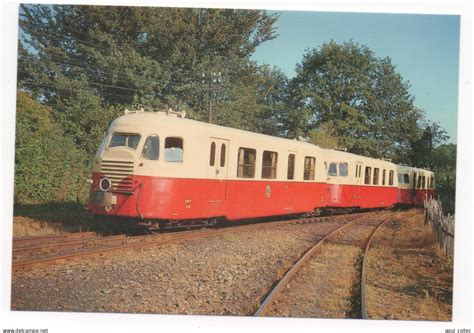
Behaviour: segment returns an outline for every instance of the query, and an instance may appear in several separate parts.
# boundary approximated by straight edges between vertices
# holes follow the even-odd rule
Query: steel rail
[[[313,217],[300,219],[282,220],[272,221],[261,223],[240,225],[218,229],[184,231],[180,232],[169,233],[154,235],[149,235],[128,237],[123,240],[119,239],[120,244],[117,246],[110,246],[69,253],[59,254],[51,257],[13,262],[12,271],[15,272],[36,266],[51,264],[67,261],[72,259],[130,249],[158,245],[196,238],[205,237],[230,233],[243,232],[251,230],[256,230],[283,225],[302,224],[331,220],[337,221],[348,215],[336,215],[331,217],[324,216],[320,217]],[[356,213],[354,219],[357,219],[371,213]],[[107,241],[104,239],[101,245],[106,245]]]
[[[306,262],[309,260],[316,250],[320,248],[328,239],[357,222],[360,217],[356,217],[356,218],[348,222],[334,230],[321,239],[308,250],[305,253],[292,267],[283,277],[267,296],[260,306],[254,314],[254,316],[264,316],[269,310],[271,305],[287,284],[288,282],[296,273],[302,266]]]
[[[361,318],[363,319],[367,319],[366,296],[365,298],[366,286],[366,275],[367,257],[370,246],[373,238],[376,232],[384,225],[393,218],[389,217],[381,222],[371,233],[367,242],[366,245],[363,256],[362,270],[361,275]]]
[[[31,254],[37,252],[42,253],[47,252],[51,252],[54,250],[60,250],[71,249],[84,248],[91,247],[104,244],[122,242],[126,241],[127,237],[124,235],[114,235],[116,236],[101,237],[87,238],[79,240],[62,243],[50,243],[42,245],[36,245],[29,247],[21,247],[13,248],[13,257],[26,253]]]
[[[370,235],[365,248],[363,258],[361,273],[361,319],[368,319],[367,307],[366,294],[366,279],[368,251],[369,251],[372,241],[376,232],[389,221],[392,220],[392,216],[383,221],[374,229]],[[420,213],[417,212],[408,216],[403,219],[407,219],[416,215]]]
[[[246,225],[240,225],[233,228],[228,228],[204,230],[198,230],[178,232],[155,235],[136,236],[127,238],[127,244],[123,244],[118,246],[108,247],[58,255],[47,258],[43,258],[34,260],[27,260],[13,263],[11,271],[15,272],[36,266],[56,263],[82,257],[130,249],[157,245],[196,238],[223,234],[233,232],[244,232],[250,230],[257,230],[272,226],[311,223],[320,220],[327,220],[327,217],[314,217],[312,218],[287,220]],[[339,215],[336,220],[341,218]],[[356,218],[361,215],[359,213]]]
[[[56,241],[70,240],[91,238],[97,235],[93,232],[76,232],[78,233],[73,233],[54,235],[33,236],[13,238],[13,247],[22,247],[20,246],[35,244],[35,245],[48,244],[54,243]]]
[[[195,232],[194,234],[182,235],[167,238],[155,237],[156,239],[148,241],[141,241],[134,243],[117,246],[107,247],[72,253],[59,255],[47,258],[17,262],[12,264],[12,271],[15,272],[28,268],[41,265],[58,263],[59,262],[82,257],[113,252],[135,248],[142,248],[155,245],[163,244],[175,241],[179,241],[198,237]],[[207,235],[208,236],[216,232],[216,230],[208,230],[210,231],[201,232],[200,237]]]

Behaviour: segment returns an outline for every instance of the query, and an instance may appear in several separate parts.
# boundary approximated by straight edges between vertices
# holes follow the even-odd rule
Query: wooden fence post
[[[454,216],[449,215],[445,216],[443,212],[442,205],[443,204],[439,201],[431,198],[424,201],[425,224],[430,224],[433,230],[436,235],[438,242],[441,248],[444,255],[452,258],[454,253],[454,225],[455,221]]]

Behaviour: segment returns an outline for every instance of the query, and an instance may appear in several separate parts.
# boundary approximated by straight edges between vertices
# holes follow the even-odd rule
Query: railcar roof
[[[433,173],[435,172],[430,170],[414,167],[406,165],[397,164],[397,169],[403,171],[410,171],[419,172],[421,171],[429,173]]]
[[[357,159],[361,161],[362,159],[369,160],[376,162],[382,162],[390,164],[394,164],[393,162],[386,160],[374,158],[356,154],[354,153],[343,151],[335,149],[321,148],[321,149],[327,153],[344,156],[349,156],[354,159]]]
[[[287,139],[233,128],[207,123],[186,118],[182,118],[167,114],[163,112],[138,112],[126,114],[114,120],[109,128],[113,129],[117,127],[135,127],[142,129],[158,126],[170,128],[176,128],[183,132],[188,132],[189,130],[200,131],[204,132],[209,135],[214,136],[218,134],[224,136],[240,136],[244,135],[248,138],[255,137],[254,139],[279,141],[279,142],[288,144],[290,142],[305,146],[308,148],[322,149],[319,146],[309,143],[303,141],[299,141],[295,139]]]

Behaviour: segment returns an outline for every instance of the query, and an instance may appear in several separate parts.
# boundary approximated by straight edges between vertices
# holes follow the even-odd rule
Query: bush
[[[17,97],[15,168],[15,187],[14,192],[16,204],[34,204],[55,201],[66,201],[75,200],[77,192],[83,185],[88,175],[88,169],[86,165],[86,154],[77,148],[71,138],[65,136],[64,131],[53,121],[51,108],[41,104],[25,92],[18,92]]]

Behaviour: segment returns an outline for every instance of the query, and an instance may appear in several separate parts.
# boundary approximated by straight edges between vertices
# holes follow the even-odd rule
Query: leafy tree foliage
[[[339,138],[338,138],[333,125],[329,123],[321,123],[317,129],[314,129],[309,132],[309,138],[310,138],[309,142],[317,145],[324,148],[335,149],[340,147]]]
[[[253,75],[249,75],[245,80],[238,80],[230,85],[229,90],[229,97],[224,94],[219,94],[216,100],[215,111],[216,117],[215,122],[220,125],[232,127],[270,135],[278,135],[281,123],[279,116],[286,107],[286,94],[287,78],[278,68],[271,69],[266,66],[255,68]]]
[[[454,213],[455,207],[455,192],[456,170],[456,145],[452,144],[445,144],[445,141],[449,138],[445,131],[438,124],[428,121],[424,121],[419,130],[418,138],[411,143],[411,148],[408,152],[410,165],[426,168],[433,170],[436,174],[436,185],[439,196],[443,204],[444,209],[449,213]]]
[[[352,42],[339,44],[332,41],[306,52],[301,63],[297,65],[297,75],[290,83],[290,98],[293,109],[286,119],[293,119],[297,117],[298,121],[291,120],[288,124],[289,134],[307,133],[321,124],[331,123],[342,145],[352,152],[370,156],[395,158],[401,151],[408,149],[412,140],[416,137],[418,124],[422,114],[413,104],[413,98],[408,91],[409,86],[396,71],[389,58],[378,59],[369,48]]]
[[[445,131],[437,124],[428,121],[420,127],[418,137],[411,144],[411,148],[409,151],[410,164],[415,166],[433,169],[438,167],[436,159],[436,147],[445,142],[449,137]]]
[[[433,149],[433,154],[431,154],[433,169],[436,173],[436,185],[440,198],[443,203],[443,206],[446,212],[453,214],[455,210],[456,178],[456,152],[457,146],[454,144],[443,144]]]
[[[259,96],[254,93],[264,81],[265,76],[260,77],[260,70],[249,58],[259,44],[275,37],[274,24],[276,16],[259,11],[216,9],[193,9],[171,8],[44,5],[21,5],[20,25],[23,30],[19,55],[19,78],[20,86],[30,91],[44,102],[52,106],[55,117],[75,140],[79,147],[92,154],[110,118],[116,115],[118,109],[141,105],[157,108],[168,106],[187,109],[193,119],[207,120],[208,99],[217,93],[209,90],[208,81],[212,72],[221,72],[223,83],[212,87],[223,99],[219,123],[225,124],[224,118],[230,114],[233,126],[243,128],[247,123],[242,120],[248,115],[265,114],[265,106],[258,101]]]
[[[15,162],[15,203],[28,204],[53,201],[75,200],[78,188],[79,190],[87,177],[83,153],[77,149],[72,139],[66,136],[60,127],[53,121],[51,108],[40,104],[27,93],[19,91],[17,98],[16,139]]]

